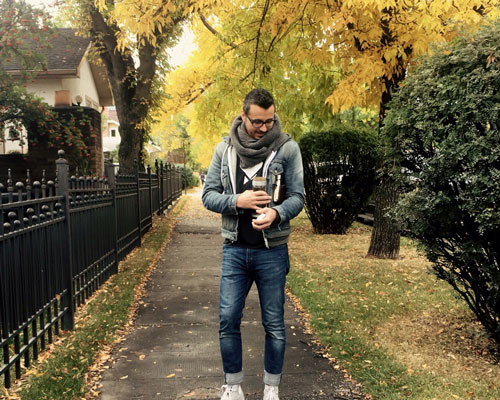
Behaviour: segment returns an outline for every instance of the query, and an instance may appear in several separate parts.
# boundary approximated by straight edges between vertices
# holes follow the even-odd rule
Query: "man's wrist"
[[[277,209],[273,207],[270,208],[275,211],[276,215],[274,220],[273,223],[279,223],[281,220],[281,218],[279,213]]]
[[[235,195],[235,204],[236,208],[241,209],[241,204],[239,204],[239,199],[241,195],[241,193],[239,193]]]

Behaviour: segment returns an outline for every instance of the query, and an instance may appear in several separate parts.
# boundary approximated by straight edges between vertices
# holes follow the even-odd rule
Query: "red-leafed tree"
[[[43,73],[46,68],[46,61],[40,51],[43,47],[47,47],[56,34],[52,27],[51,18],[47,13],[28,4],[24,1],[8,0],[1,0],[0,6],[0,125],[1,139],[19,138],[24,130],[36,130],[36,135],[30,139],[30,143],[36,145],[37,141],[41,139],[48,142],[49,146],[57,146],[72,147],[76,149],[79,156],[88,156],[88,151],[79,125],[81,121],[74,119],[69,119],[63,123],[51,109],[51,107],[40,98],[26,91],[27,83],[36,78],[36,74]]]

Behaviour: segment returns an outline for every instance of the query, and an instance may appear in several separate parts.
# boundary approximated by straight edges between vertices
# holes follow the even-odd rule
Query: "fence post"
[[[139,175],[140,175],[139,169],[140,171],[140,165],[137,161],[136,164],[136,174],[137,196],[137,204],[138,226],[138,246],[141,247],[142,243],[141,221],[141,202],[140,183],[140,179]]]
[[[173,168],[171,164],[168,164],[168,174],[167,172],[168,178],[168,205],[169,207],[172,203],[173,205],[173,183],[174,183],[172,178],[173,178],[172,174]]]
[[[118,273],[118,230],[117,207],[117,202],[116,189],[117,187],[116,182],[115,169],[112,160],[108,160],[105,164],[105,175],[108,181],[112,194],[112,198],[114,218],[114,251],[115,265],[113,269],[113,273]]]
[[[180,187],[181,192],[182,190],[182,181],[180,182],[181,186],[180,186],[179,185],[179,176],[178,172],[180,167],[174,166],[172,168],[172,179],[173,183],[172,194],[172,201],[173,201],[177,198],[177,194]]]
[[[162,189],[162,214],[166,208],[164,207],[166,199],[165,194],[166,182],[166,178],[165,167],[163,161],[160,164],[161,175]]]
[[[185,192],[187,195],[187,182],[185,182],[182,169],[179,167],[178,166],[176,177],[177,175],[178,186],[175,197],[176,199],[179,198],[182,194],[183,187],[185,188]]]
[[[182,183],[181,190],[180,194],[182,195],[182,186],[184,186],[184,194],[187,195],[187,176],[186,165],[184,162],[184,166],[182,170],[181,171],[181,181]]]
[[[74,295],[73,274],[73,261],[72,246],[71,223],[70,213],[69,184],[69,168],[68,161],[64,158],[66,153],[62,150],[58,150],[58,158],[56,161],[56,172],[58,183],[56,190],[56,196],[64,196],[65,211],[66,215],[67,239],[67,265],[68,265],[65,285],[67,289],[67,292],[62,301],[62,306],[67,310],[62,319],[62,330],[72,330],[74,326],[74,303],[73,299]]]
[[[152,180],[151,167],[148,165],[147,169],[149,181],[149,196],[150,210],[149,215],[151,219],[151,224],[152,226],[153,208],[153,198],[152,200],[153,195]]]
[[[173,203],[177,197],[178,187],[179,189],[178,172],[178,167],[172,164],[172,205]],[[182,191],[182,186],[181,189]]]
[[[157,214],[160,215],[161,215],[162,211],[161,206],[162,208],[161,200],[161,196],[162,196],[161,192],[162,188],[161,182],[161,178],[158,161],[156,158],[155,163],[155,165],[156,175],[158,183],[158,209]]]
[[[164,197],[165,209],[168,209],[169,195],[169,177],[168,162],[165,162],[164,166],[163,167],[163,172],[164,192]]]

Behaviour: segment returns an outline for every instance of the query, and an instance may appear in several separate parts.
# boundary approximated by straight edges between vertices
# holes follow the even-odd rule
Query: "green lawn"
[[[417,252],[413,243],[407,239],[402,239],[401,258],[397,260],[381,260],[366,257],[370,240],[371,228],[356,223],[346,235],[315,235],[306,216],[303,212],[295,221],[290,246],[292,268],[288,277],[288,287],[308,315],[310,327],[331,357],[364,387],[365,392],[379,399],[500,399],[500,366],[495,363],[494,346],[461,300],[457,298],[449,285],[435,278],[426,259]]]

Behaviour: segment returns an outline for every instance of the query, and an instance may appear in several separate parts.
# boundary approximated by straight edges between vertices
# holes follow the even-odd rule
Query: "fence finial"
[[[27,189],[31,189],[31,182],[30,173],[30,169],[27,169],[26,174],[27,175],[26,182],[26,187]]]
[[[64,157],[65,153],[64,150],[59,150],[58,153],[59,158],[56,161],[56,175],[58,180],[57,185],[55,188],[56,192],[56,195],[65,195],[69,189],[69,168],[68,161]]]
[[[32,189],[30,173],[30,171],[31,170],[27,169],[26,174],[27,175],[26,180],[26,187],[27,199],[31,199]]]
[[[9,167],[8,172],[7,187],[7,191],[10,192],[14,191],[13,190],[13,182],[11,173],[11,169]]]

